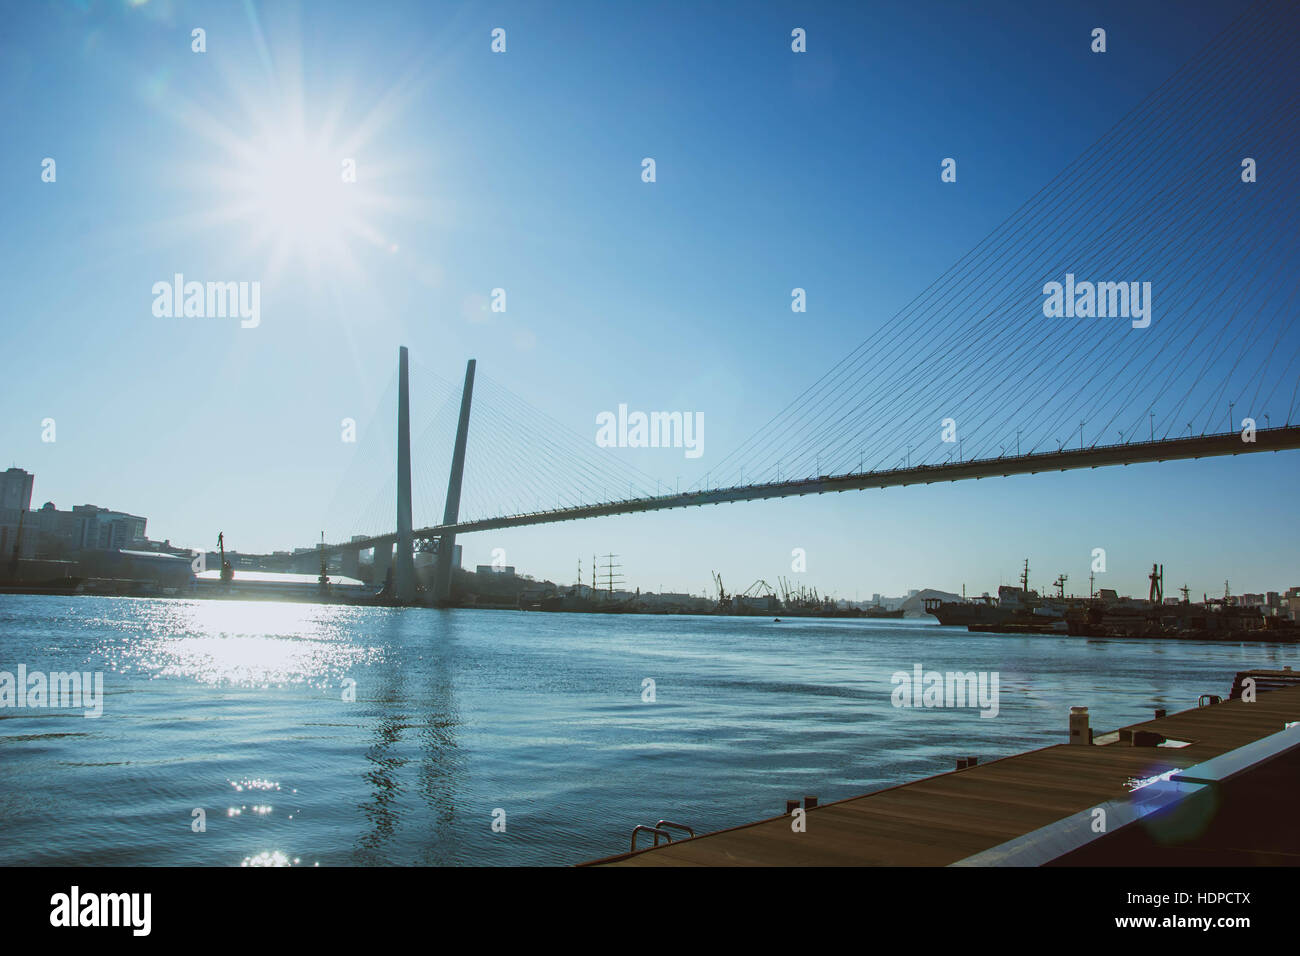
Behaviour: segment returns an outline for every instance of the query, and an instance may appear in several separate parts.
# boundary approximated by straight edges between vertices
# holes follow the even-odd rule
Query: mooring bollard
[[[815,796],[805,796],[803,805],[805,810],[809,810],[818,807],[818,798]]]
[[[967,768],[977,766],[979,757],[972,756],[967,758]]]
[[[1069,744],[1086,745],[1091,744],[1091,737],[1089,729],[1088,707],[1084,706],[1071,706],[1069,720]]]
[[[968,765],[968,758],[958,758],[956,764],[956,769],[959,770],[967,769]]]
[[[798,800],[787,800],[785,813],[788,815],[792,814],[800,806]]]
[[[1166,709],[1162,708],[1158,708],[1154,710],[1154,715],[1157,719],[1166,717]]]

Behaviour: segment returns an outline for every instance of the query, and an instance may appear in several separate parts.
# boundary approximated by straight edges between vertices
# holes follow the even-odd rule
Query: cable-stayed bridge
[[[412,446],[409,359],[404,348],[399,361],[397,468],[360,523],[360,536],[324,548],[352,554],[374,546],[379,575],[391,564],[396,597],[414,598],[413,547],[438,542],[433,600],[449,598],[450,557],[456,534],[585,518],[799,495],[1298,448],[1297,395],[1300,386],[1296,190],[1290,171],[1300,129],[1295,51],[1299,13],[1293,2],[1254,5],[896,314],[886,320],[862,310],[875,327],[867,338],[689,487],[667,486],[534,408],[469,365],[463,387],[441,381],[425,391],[438,411],[427,432]],[[447,456],[413,468],[412,456],[431,452]],[[442,507],[416,520],[416,508]]]

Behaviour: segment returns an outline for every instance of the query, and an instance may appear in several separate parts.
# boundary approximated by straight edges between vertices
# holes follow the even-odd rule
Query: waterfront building
[[[226,596],[251,599],[287,599],[314,600],[321,594],[321,588],[318,573],[273,572],[260,570],[238,571],[231,583],[221,581],[219,569],[209,568],[192,576],[198,596]],[[328,583],[331,593],[338,595],[361,596],[370,590],[361,580],[342,575],[328,575]]]
[[[135,548],[145,549],[147,542],[147,518],[88,504],[75,506],[69,511],[59,511],[53,502],[46,502],[35,515],[38,532],[38,552],[51,557],[83,550],[114,551]]]
[[[24,528],[20,549],[19,557],[33,557],[35,553],[35,539],[26,532],[35,475],[12,466],[0,475],[0,560],[7,560],[12,557],[15,545],[19,542],[19,526],[21,521]]]
[[[155,587],[181,590],[193,586],[194,576],[189,558],[181,555],[145,550],[120,549],[106,550],[86,549],[77,556],[80,574],[88,578],[114,582],[143,582]]]
[[[134,551],[169,554],[185,553],[180,549],[173,549],[168,541],[160,544],[147,540],[147,518],[90,504],[74,506],[70,511],[60,511],[53,502],[46,502],[37,510],[31,509],[35,475],[20,468],[12,467],[0,474],[0,555],[11,560],[17,544],[19,557],[26,562],[75,560],[84,553]]]
[[[1300,621],[1300,587],[1292,587],[1286,591],[1282,601],[1286,613],[1291,619]]]
[[[0,509],[25,511],[30,510],[30,506],[34,481],[34,475],[16,467],[9,467],[0,477]]]

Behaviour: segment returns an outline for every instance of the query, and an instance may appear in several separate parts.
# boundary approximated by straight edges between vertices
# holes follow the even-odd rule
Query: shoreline
[[[386,603],[372,600],[322,599],[317,595],[289,595],[252,592],[223,594],[209,593],[97,593],[67,589],[0,587],[0,595],[137,599],[191,601],[225,601],[401,609],[495,611],[553,615],[669,617],[692,617],[706,619],[730,619],[782,624],[799,621],[879,624],[885,622],[911,621],[959,633],[1014,637],[1052,637],[1112,641],[1152,640],[1220,644],[1300,645],[1300,627],[1254,629],[1247,632],[1231,632],[1221,636],[1196,632],[1172,632],[1161,634],[1075,634],[1046,627],[1028,628],[1022,625],[1009,625],[1005,629],[995,626],[943,625],[923,614],[911,617],[824,616],[787,613],[783,615],[726,614],[692,611],[642,609],[638,610],[527,609],[505,604],[455,604],[440,608],[431,605]]]

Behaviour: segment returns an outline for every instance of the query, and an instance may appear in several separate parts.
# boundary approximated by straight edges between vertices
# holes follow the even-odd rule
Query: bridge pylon
[[[444,510],[443,524],[450,526],[458,522],[459,506],[462,484],[476,362],[473,358],[467,364],[459,418]],[[455,545],[455,532],[443,534],[439,540],[434,570],[434,603],[445,606],[451,599],[451,582]]]
[[[396,548],[393,560],[393,597],[400,602],[414,602],[416,586],[413,552],[412,504],[408,349],[401,345],[399,353],[398,450],[396,524]]]

